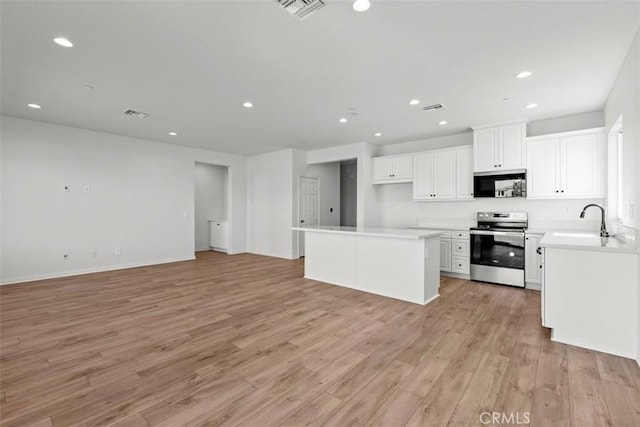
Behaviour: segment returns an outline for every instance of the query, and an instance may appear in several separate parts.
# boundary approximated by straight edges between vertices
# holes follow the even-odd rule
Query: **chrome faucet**
[[[598,204],[587,204],[583,209],[580,215],[580,219],[585,217],[586,210],[590,207],[596,207],[600,209],[601,211],[601,217],[600,236],[603,237],[608,237],[610,236],[608,232],[607,231],[605,221],[605,211],[604,207]]]

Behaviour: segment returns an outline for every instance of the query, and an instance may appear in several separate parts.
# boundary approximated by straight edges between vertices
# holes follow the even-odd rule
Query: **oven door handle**
[[[492,235],[507,236],[524,237],[524,233],[522,232],[516,232],[494,231],[488,231],[474,230],[470,230],[470,234],[479,235]]]

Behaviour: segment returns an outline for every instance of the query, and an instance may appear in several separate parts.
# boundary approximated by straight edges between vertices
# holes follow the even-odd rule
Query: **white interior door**
[[[299,226],[311,226],[318,225],[319,190],[319,178],[299,177]],[[299,232],[299,255],[304,257],[304,232]]]

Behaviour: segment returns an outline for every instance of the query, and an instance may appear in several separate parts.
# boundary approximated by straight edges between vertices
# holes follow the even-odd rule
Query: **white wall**
[[[580,220],[579,215],[583,207],[588,203],[602,203],[602,199],[564,200],[560,201],[548,200],[510,199],[477,199],[470,201],[446,202],[413,202],[412,197],[412,183],[380,185],[376,186],[379,203],[378,208],[381,214],[383,226],[388,227],[406,227],[411,225],[428,224],[440,221],[444,221],[453,224],[465,224],[472,225],[475,221],[477,211],[525,211],[529,213],[530,228],[589,229],[599,229],[599,218],[596,211],[589,212],[586,219]]]
[[[294,150],[289,149],[253,156],[247,159],[248,241],[248,250],[253,253],[284,258],[292,258],[294,251],[293,233],[291,229],[294,223],[293,196],[294,183],[293,162]]]
[[[377,151],[377,155],[381,156],[410,153],[437,149],[454,147],[473,144],[473,132],[469,131],[464,133],[433,138],[428,138],[419,140],[387,145],[378,147]]]
[[[209,249],[209,220],[222,220],[227,219],[227,197],[228,171],[227,167],[219,166],[196,162],[194,171],[195,189],[195,208],[194,212],[195,232],[195,250],[204,250]]]
[[[634,217],[627,217],[623,211],[622,216],[624,225],[640,229],[640,215],[638,211],[640,199],[640,151],[640,104],[639,96],[640,88],[640,74],[639,55],[640,36],[636,35],[632,46],[623,64],[605,107],[605,125],[607,134],[621,114],[623,118],[623,130],[623,206],[634,205]]]
[[[232,195],[229,209],[232,222],[230,249],[232,253],[244,252],[246,248],[246,162],[241,157],[86,130],[2,116],[2,127],[2,260],[1,283],[8,283],[188,259],[194,257],[194,161],[229,166]],[[91,192],[82,192],[84,185],[90,185]],[[121,255],[115,255],[115,247],[121,248]],[[64,185],[70,185],[70,192],[63,191]],[[63,260],[64,253],[69,253],[71,259]]]
[[[604,114],[601,110],[595,112],[591,112],[531,122],[527,126],[527,136],[536,136],[562,132],[593,128],[604,127]]]
[[[624,155],[623,166],[623,206],[634,205],[634,217],[629,217],[623,214],[623,224],[636,229],[636,236],[640,231],[640,215],[638,202],[640,202],[640,154],[640,30],[636,35],[618,75],[617,79],[607,101],[605,108],[605,125],[608,133],[619,116],[623,115],[623,151]],[[640,315],[637,320],[638,334],[638,341],[640,344]],[[640,313],[640,292],[638,292],[638,313]],[[640,347],[637,356],[637,363],[640,364]],[[640,290],[640,271],[637,284]],[[640,22],[640,4],[637,9]]]

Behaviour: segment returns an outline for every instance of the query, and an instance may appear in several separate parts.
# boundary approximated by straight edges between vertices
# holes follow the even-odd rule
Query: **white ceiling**
[[[354,13],[350,2],[327,0],[328,5],[305,21],[300,22],[271,0],[241,1],[71,1],[2,1],[2,114],[245,155],[289,148],[313,149],[364,141],[386,144],[468,131],[469,126],[526,117],[531,121],[602,109],[640,21],[639,2],[539,2],[375,1],[367,13]],[[52,37],[65,35],[76,44],[70,49],[54,45]],[[131,108],[151,114],[143,120],[123,116],[122,111]],[[419,107],[442,102],[449,110],[427,113]],[[535,73],[529,79],[519,80],[513,76],[523,69]],[[42,110],[28,109],[27,103],[42,103]],[[415,108],[407,103],[412,97],[423,101]],[[256,104],[251,110],[241,107],[246,99]],[[540,107],[529,110],[524,105],[536,101]],[[350,119],[346,124],[337,123],[340,116]],[[438,120],[448,120],[448,126],[438,126]],[[351,115],[349,108],[356,108],[360,115]],[[175,138],[167,134],[174,130],[181,134]],[[93,91],[82,88],[86,84],[96,87]]]

